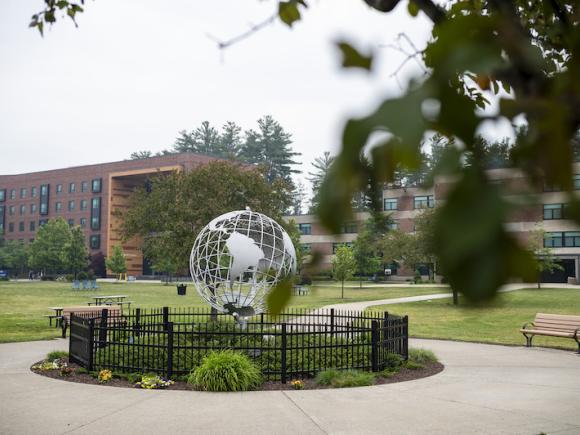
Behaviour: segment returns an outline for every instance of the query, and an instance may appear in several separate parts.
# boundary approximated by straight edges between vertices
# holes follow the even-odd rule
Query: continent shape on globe
[[[257,271],[261,260],[265,257],[264,253],[260,247],[258,247],[253,239],[237,232],[232,232],[226,241],[226,245],[230,254],[232,257],[232,262],[230,268],[230,287],[238,277],[252,267]]]

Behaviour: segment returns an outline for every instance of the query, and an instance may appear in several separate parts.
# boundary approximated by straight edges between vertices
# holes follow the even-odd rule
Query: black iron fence
[[[209,309],[165,308],[147,310],[135,309],[125,316],[109,317],[106,309],[96,318],[82,318],[72,314],[70,322],[70,359],[91,371],[106,368],[114,371],[147,373],[154,372],[170,377],[185,375],[200,364],[205,355],[214,350],[231,349],[245,353],[260,367],[265,379],[285,382],[290,378],[309,377],[327,368],[379,371],[386,367],[388,354],[395,353],[406,359],[408,352],[408,318],[390,315],[386,313],[327,310],[290,310],[277,316],[262,314],[238,324],[230,315],[211,313]]]

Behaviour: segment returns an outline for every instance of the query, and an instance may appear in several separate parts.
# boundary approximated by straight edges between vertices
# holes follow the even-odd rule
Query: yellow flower
[[[297,390],[305,389],[304,388],[304,382],[301,380],[292,380],[290,383],[293,388]]]
[[[101,370],[98,375],[98,380],[101,382],[107,382],[112,379],[112,372],[111,370],[103,369],[105,370]]]

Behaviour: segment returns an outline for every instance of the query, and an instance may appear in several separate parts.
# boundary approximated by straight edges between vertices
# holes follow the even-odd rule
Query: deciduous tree
[[[356,261],[353,253],[353,249],[346,245],[338,247],[335,254],[332,259],[333,273],[334,278],[341,282],[341,298],[344,299],[344,282],[352,277],[356,269]]]

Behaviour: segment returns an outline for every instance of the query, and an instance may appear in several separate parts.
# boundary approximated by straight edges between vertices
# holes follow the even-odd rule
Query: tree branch
[[[217,38],[209,34],[206,35],[211,39],[215,41],[221,51],[222,50],[226,49],[235,44],[251,36],[265,27],[273,23],[278,17],[278,13],[275,13],[269,17],[261,22],[257,24],[252,24],[248,30],[240,34],[229,39],[224,41]]]

